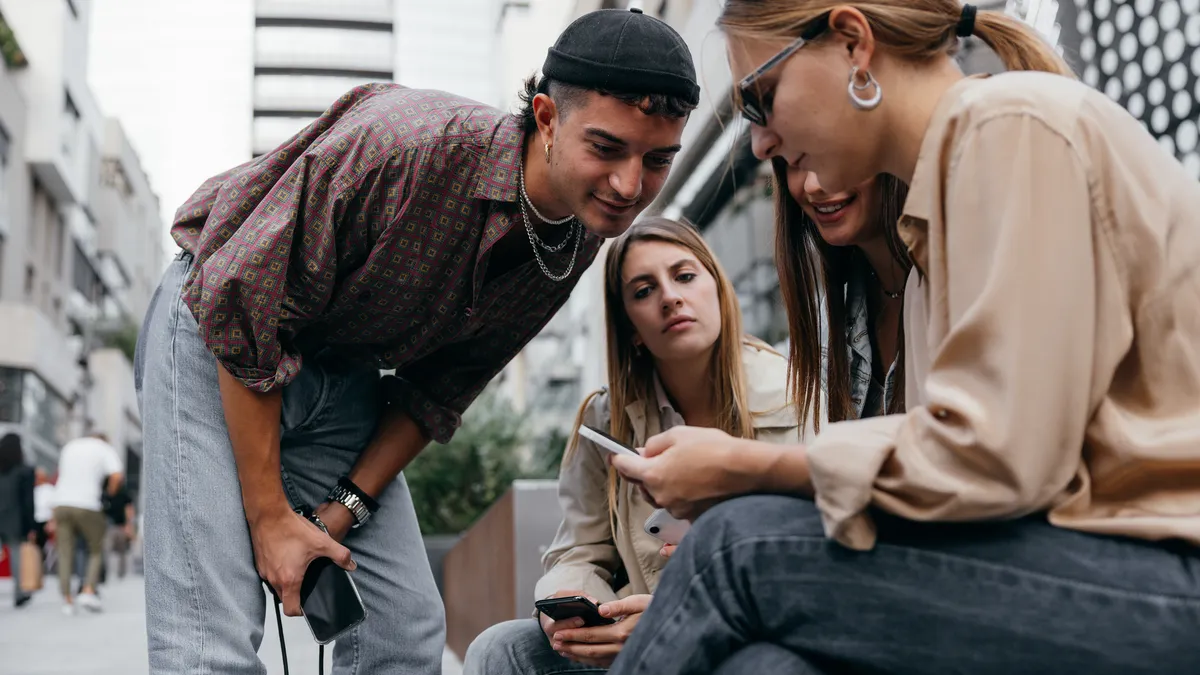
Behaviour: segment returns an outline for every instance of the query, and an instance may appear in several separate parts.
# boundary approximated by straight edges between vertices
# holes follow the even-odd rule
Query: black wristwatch
[[[329,493],[327,501],[341,504],[352,513],[356,521],[352,528],[358,528],[365,524],[379,507],[377,502],[346,477],[342,477]]]

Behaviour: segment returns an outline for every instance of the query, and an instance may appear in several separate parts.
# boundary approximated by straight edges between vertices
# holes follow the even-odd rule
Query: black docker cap
[[[676,96],[694,105],[698,104],[700,91],[690,51],[681,36],[665,22],[643,14],[640,10],[604,9],[585,14],[570,24],[550,49],[542,69],[543,75],[549,79],[590,89],[633,94],[656,94]]]

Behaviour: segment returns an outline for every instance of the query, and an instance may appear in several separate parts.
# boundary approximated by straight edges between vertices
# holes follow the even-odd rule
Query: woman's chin
[[[842,221],[837,223],[825,224],[817,223],[817,228],[823,240],[830,246],[841,247],[857,245],[861,239],[861,227],[856,223]]]

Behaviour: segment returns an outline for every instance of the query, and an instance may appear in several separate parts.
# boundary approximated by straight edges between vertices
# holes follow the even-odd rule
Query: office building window
[[[23,425],[45,440],[57,446],[65,444],[68,434],[68,403],[48,386],[36,373],[26,370],[0,366],[0,421]]]
[[[74,156],[81,122],[81,115],[69,91],[64,91],[63,128],[61,141],[63,154],[68,157]]]
[[[0,422],[19,423],[21,410],[21,393],[22,371],[17,369],[0,367]]]
[[[102,282],[91,262],[81,247],[77,242],[73,242],[73,264],[72,268],[73,286],[85,299],[94,304],[100,301],[104,293]]]

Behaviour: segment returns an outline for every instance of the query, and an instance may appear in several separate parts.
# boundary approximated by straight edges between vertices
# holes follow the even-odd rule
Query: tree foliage
[[[520,451],[526,440],[524,432],[525,417],[514,412],[509,402],[488,390],[474,403],[464,416],[463,424],[448,444],[432,444],[405,471],[422,533],[426,535],[458,533],[464,531],[500,497],[507,491],[515,479],[522,477]]]

